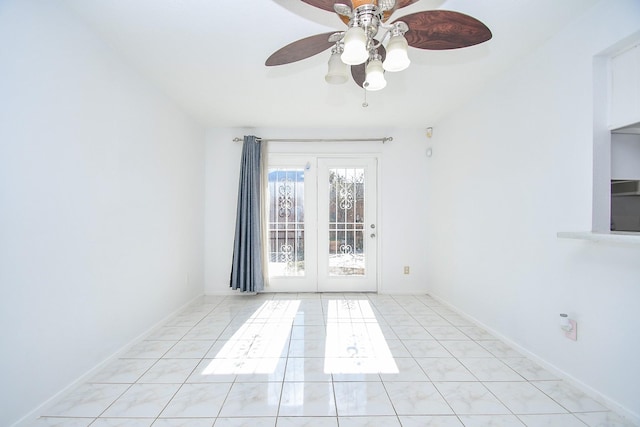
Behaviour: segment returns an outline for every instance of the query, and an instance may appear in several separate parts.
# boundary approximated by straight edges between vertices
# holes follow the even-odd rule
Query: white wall
[[[614,128],[626,126],[640,121],[640,45],[640,41],[636,41],[634,46],[612,56],[610,67],[610,123]]]
[[[640,134],[611,134],[611,179],[629,179],[640,180]]]
[[[281,152],[342,153],[351,152],[379,155],[379,189],[380,217],[378,231],[380,238],[380,270],[379,293],[409,293],[424,292],[427,266],[424,260],[424,246],[421,237],[427,211],[426,202],[419,192],[425,179],[427,159],[425,154],[426,140],[423,129],[302,129],[298,128],[278,129],[260,129],[220,128],[209,130],[207,136],[206,218],[205,267],[206,284],[205,293],[213,294],[230,292],[228,287],[232,253],[239,173],[239,167],[242,143],[232,143],[233,138],[249,134],[270,138],[286,139],[291,138],[362,138],[392,136],[395,141],[386,143],[311,143],[270,143],[270,150]],[[402,268],[406,265],[411,266],[411,273],[404,276]]]
[[[10,425],[68,385],[189,300],[202,293],[203,279],[202,249],[203,245],[204,131],[136,75],[90,32],[53,1],[0,1],[0,290],[0,425]]]
[[[640,414],[640,332],[637,327],[640,323],[640,245],[624,246],[558,239],[557,231],[591,231],[591,202],[593,131],[593,88],[592,77],[594,56],[618,41],[640,30],[640,3],[632,0],[601,1],[470,102],[435,126],[434,155],[429,165],[426,183],[429,212],[425,239],[430,267],[427,277],[432,292],[582,383],[597,390],[636,415]],[[559,312],[566,312],[578,322],[578,342],[565,339],[558,326]]]

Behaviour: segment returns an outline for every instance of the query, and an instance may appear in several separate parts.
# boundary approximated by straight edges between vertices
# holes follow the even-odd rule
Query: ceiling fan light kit
[[[369,52],[367,49],[367,36],[363,28],[355,26],[357,27],[352,27],[346,31],[343,41],[344,48],[340,58],[347,65],[358,65],[364,63],[369,57]]]
[[[380,55],[376,53],[372,57],[367,63],[366,68],[366,77],[363,86],[366,90],[371,91],[375,91],[383,89],[387,84],[384,74],[383,64]]]
[[[391,36],[386,49],[387,53],[383,66],[386,71],[393,72],[402,71],[409,67],[410,63],[407,50],[408,50],[408,43],[402,32]]]
[[[269,66],[286,64],[302,60],[332,47],[325,82],[332,84],[342,84],[348,80],[348,66],[355,82],[367,91],[375,91],[383,89],[387,83],[384,77],[385,71],[398,72],[407,69],[411,63],[408,53],[408,47],[431,50],[457,49],[480,44],[492,38],[491,31],[480,21],[470,16],[458,12],[442,10],[429,10],[406,15],[399,20],[390,23],[386,22],[395,11],[419,0],[301,0],[307,4],[329,11],[333,10],[348,27],[346,31],[313,36],[293,42],[273,53],[264,64]]]
[[[349,19],[349,28],[344,34],[343,38],[336,41],[336,46],[343,46],[343,52],[340,58],[345,65],[356,66],[365,63],[365,78],[362,86],[365,90],[372,91],[383,89],[386,85],[383,71],[400,71],[407,68],[410,63],[407,52],[408,44],[403,34],[408,30],[408,26],[402,22],[396,22],[392,24],[386,24],[382,22],[386,11],[385,7],[393,7],[395,2],[387,1],[383,4],[380,0],[380,6],[374,1],[370,3],[364,3],[352,9],[347,5],[340,3],[334,4],[334,10],[340,15]],[[389,38],[387,49],[391,46],[393,53],[390,59],[387,54],[383,65],[379,50],[387,38]]]
[[[342,46],[338,44],[332,48],[332,53],[328,63],[328,71],[325,77],[325,81],[330,84],[341,84],[347,82],[348,78],[348,65],[343,62],[341,58],[341,54],[343,50]]]

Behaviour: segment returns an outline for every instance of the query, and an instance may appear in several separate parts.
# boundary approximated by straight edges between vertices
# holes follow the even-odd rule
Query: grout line
[[[459,329],[466,326],[457,326],[444,316],[460,316],[443,305],[428,305],[427,301],[437,304],[435,300],[430,297],[426,298],[420,298],[413,296],[393,296],[389,298],[379,299],[367,295],[365,299],[357,298],[344,298],[339,301],[356,301],[353,307],[348,307],[342,316],[336,319],[338,324],[350,325],[364,323],[368,326],[360,301],[367,301],[370,305],[373,312],[375,323],[381,327],[387,327],[389,332],[393,334],[394,338],[384,336],[385,340],[393,339],[398,340],[400,345],[406,350],[408,356],[425,376],[427,380],[435,389],[438,394],[445,402],[457,419],[462,423],[461,416],[470,414],[457,414],[451,404],[436,385],[436,383],[480,383],[484,389],[510,412],[502,415],[515,417],[524,424],[520,416],[531,415],[544,415],[542,414],[517,414],[508,406],[488,387],[486,383],[502,383],[506,382],[527,383],[568,412],[559,414],[554,413],[545,415],[570,415],[583,423],[584,421],[541,388],[537,386],[535,382],[554,381],[571,386],[571,383],[560,378],[553,380],[529,380],[505,362],[502,357],[484,347],[481,342],[491,341],[504,342],[498,336],[493,339],[476,339]],[[166,340],[174,343],[157,358],[126,358],[120,357],[115,360],[145,360],[154,359],[153,363],[141,373],[133,383],[103,383],[86,381],[82,384],[124,384],[129,385],[96,417],[72,417],[61,415],[51,416],[51,418],[92,418],[91,424],[95,423],[125,394],[136,384],[157,384],[155,383],[139,383],[141,379],[162,360],[170,360],[174,358],[164,357],[181,343],[189,341],[211,341],[206,351],[200,357],[186,358],[186,360],[196,360],[197,362],[181,383],[170,383],[179,386],[156,416],[143,418],[153,418],[152,424],[156,423],[161,417],[162,412],[169,406],[186,384],[193,384],[188,382],[190,377],[197,371],[199,367],[205,360],[217,341],[224,341],[228,342],[231,337],[221,338],[225,331],[237,330],[242,326],[237,320],[244,320],[244,324],[252,318],[250,311],[255,308],[255,313],[260,312],[264,309],[263,306],[255,306],[248,301],[276,301],[275,295],[269,299],[248,299],[241,302],[237,299],[229,296],[222,296],[207,312],[201,312],[201,318],[191,326],[187,330],[178,340]],[[464,368],[468,370],[475,380],[471,381],[438,381],[434,382],[429,374],[416,359],[413,353],[409,351],[405,342],[412,340],[411,336],[403,334],[404,338],[400,338],[393,330],[394,326],[401,328],[410,328],[416,326],[428,333],[432,339],[419,338],[418,341],[433,341],[450,353],[452,358]],[[283,417],[280,413],[282,408],[287,370],[289,366],[294,330],[294,326],[311,326],[311,330],[319,329],[320,326],[324,329],[325,341],[327,337],[328,315],[328,303],[331,299],[321,298],[307,299],[297,298],[298,302],[307,301],[317,301],[319,306],[319,312],[322,317],[322,325],[295,324],[295,315],[291,320],[288,340],[278,358],[279,360],[284,359],[282,379],[278,381],[269,381],[269,377],[264,381],[248,381],[258,383],[277,383],[280,387],[280,393],[275,418],[276,425],[279,419]],[[459,359],[485,359],[497,360],[502,365],[519,376],[522,380],[496,381],[489,380],[483,381]],[[428,332],[427,325],[422,325],[412,313],[421,309],[412,301],[417,301],[451,325],[449,326],[462,333],[467,338],[450,340],[437,338]],[[227,303],[231,303],[232,310],[236,310],[215,338],[208,338],[204,340],[190,340],[184,338],[199,325],[205,325],[205,320],[216,313],[216,309],[222,308],[221,313],[226,313],[225,307]],[[457,351],[455,356],[443,343],[452,342],[452,341],[467,342],[472,343],[487,351],[491,355],[484,357],[469,357]],[[338,411],[338,398],[336,394],[336,383],[361,382],[363,380],[351,379],[345,377],[348,381],[336,381],[335,374],[330,374],[331,389],[333,393],[333,403],[337,414],[326,418],[336,418],[336,423],[340,426],[340,415]],[[402,424],[396,407],[392,400],[387,387],[389,382],[394,382],[393,378],[385,380],[383,374],[378,372],[376,381],[363,381],[367,383],[381,383],[387,398],[391,404],[399,424]],[[239,374],[235,374],[231,382],[219,383],[230,385],[216,415],[211,417],[188,417],[192,419],[199,418],[213,418],[215,424],[228,400],[234,385],[245,383],[237,381]],[[274,313],[261,313],[268,316],[264,318],[263,324],[260,332],[264,331],[268,323],[281,321],[283,317],[272,317]],[[192,305],[188,305],[178,316],[184,313],[187,318],[190,314],[198,312],[183,313],[190,309],[198,309]],[[371,341],[370,330],[366,327],[363,339]],[[404,325],[401,318],[411,319],[415,324]],[[616,413],[603,406],[603,411],[583,411],[586,412],[599,412]],[[308,339],[318,339],[314,337],[301,339],[303,348]],[[380,415],[358,415],[362,417],[383,417]],[[433,307],[440,308],[444,315],[432,309]],[[312,359],[303,352],[302,359]],[[487,337],[483,334],[476,334],[477,337]],[[315,305],[313,304],[314,317],[316,316]],[[394,312],[399,307],[403,312]],[[212,383],[192,383],[195,384],[216,384]],[[468,326],[480,328],[476,324]],[[139,342],[149,341],[142,338]],[[287,299],[283,297],[278,299],[283,301]],[[345,415],[345,417],[352,417],[355,415]],[[304,416],[302,417],[317,418],[312,416]],[[489,416],[492,414],[476,414]],[[302,380],[302,385],[308,382]],[[257,356],[258,359],[266,356]],[[321,358],[326,358],[326,353]],[[527,359],[523,354],[522,359]],[[394,360],[399,358],[393,356]],[[295,384],[301,381],[294,381]],[[176,358],[181,360],[185,358]]]

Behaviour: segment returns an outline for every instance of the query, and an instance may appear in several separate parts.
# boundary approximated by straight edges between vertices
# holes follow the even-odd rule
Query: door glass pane
[[[286,276],[305,276],[304,239],[304,170],[292,168],[270,168],[268,175],[269,201],[269,277]]]
[[[329,256],[329,276],[361,276],[365,274],[364,230],[365,188],[365,168],[337,168],[329,170],[329,240],[328,244]]]

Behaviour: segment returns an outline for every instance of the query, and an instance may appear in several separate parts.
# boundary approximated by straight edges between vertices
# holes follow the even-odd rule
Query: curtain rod
[[[277,142],[372,142],[379,141],[383,143],[389,142],[393,141],[393,137],[383,137],[381,138],[373,138],[351,139],[341,138],[343,139],[276,139],[256,138],[260,141]],[[240,142],[244,140],[241,138],[235,137],[232,142]]]

